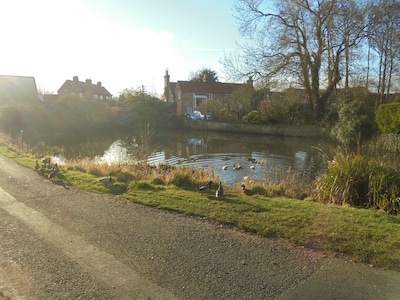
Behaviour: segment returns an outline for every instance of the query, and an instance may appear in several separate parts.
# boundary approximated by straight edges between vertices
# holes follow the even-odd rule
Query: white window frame
[[[207,96],[205,95],[199,95],[193,94],[193,110],[197,110],[197,106],[196,101],[198,99],[202,99],[207,101]]]

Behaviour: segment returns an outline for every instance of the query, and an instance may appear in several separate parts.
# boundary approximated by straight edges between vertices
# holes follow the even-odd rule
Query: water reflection
[[[138,159],[140,148],[140,159],[145,159],[150,164],[165,164],[208,168],[219,175],[224,184],[233,184],[242,181],[245,176],[258,181],[278,182],[286,176],[286,172],[290,169],[296,172],[301,180],[312,180],[327,168],[324,161],[315,148],[317,141],[310,139],[290,137],[281,137],[261,135],[237,134],[219,132],[181,131],[163,131],[156,133],[144,146],[136,136],[124,133],[114,134],[114,136],[93,138],[78,145],[61,145],[65,150],[66,158],[89,157],[94,158],[97,163],[129,163]],[[241,171],[233,168],[239,164],[243,165]],[[224,164],[229,165],[226,170],[221,169]],[[253,165],[254,169],[249,167]]]
[[[212,132],[163,132],[153,137],[147,158],[148,164],[165,164],[207,168],[217,173],[223,182],[227,184],[233,184],[242,181],[244,177],[253,179],[257,181],[278,182],[287,175],[287,170],[294,170],[299,176],[300,180],[313,180],[325,169],[325,163],[315,148],[317,144],[316,140],[302,138],[220,133]],[[114,142],[100,158],[103,162],[127,162],[133,159],[132,151],[124,150],[119,141],[117,148]],[[243,167],[239,171],[233,168],[239,164]],[[226,170],[221,169],[224,164],[229,165]],[[249,167],[253,165],[254,169]]]

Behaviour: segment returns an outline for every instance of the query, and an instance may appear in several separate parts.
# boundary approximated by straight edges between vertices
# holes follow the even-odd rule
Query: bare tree
[[[277,80],[281,82],[288,82],[291,86],[298,85],[305,90],[307,99],[315,114],[316,119],[320,121],[324,115],[329,97],[341,80],[344,73],[346,77],[345,85],[348,85],[350,51],[359,44],[365,35],[366,21],[365,15],[367,7],[363,1],[349,0],[283,0],[275,1],[273,7],[267,6],[271,1],[255,0],[238,0],[235,10],[240,32],[248,40],[239,44],[241,52],[241,59],[225,57],[223,61],[226,72],[243,78],[252,75],[257,79]]]
[[[374,17],[375,21],[371,25],[368,32],[368,39],[371,47],[379,55],[378,78],[378,92],[380,95],[380,103],[387,102],[391,90],[392,78],[395,66],[399,62],[400,56],[400,48],[399,44],[400,28],[400,21],[398,17],[400,13],[400,3],[395,0],[378,0],[372,8],[370,15]]]

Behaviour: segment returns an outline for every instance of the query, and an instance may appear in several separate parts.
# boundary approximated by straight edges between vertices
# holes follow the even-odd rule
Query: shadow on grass
[[[227,204],[231,208],[235,209],[235,207],[238,207],[240,211],[249,211],[259,213],[265,212],[269,212],[272,211],[268,208],[262,205],[256,204],[249,201],[246,201],[236,198],[235,195],[226,195],[222,198],[218,200],[215,196],[210,194],[207,198],[211,201],[219,202],[223,202]]]

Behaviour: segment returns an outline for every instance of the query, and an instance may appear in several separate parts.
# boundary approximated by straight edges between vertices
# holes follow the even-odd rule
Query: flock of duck
[[[212,185],[213,183],[214,182],[210,181],[209,182],[197,188],[197,191],[203,193],[210,193],[212,189]],[[215,191],[215,197],[219,199],[223,198],[224,194],[224,189],[221,182],[220,181],[218,187]],[[251,196],[255,194],[255,192],[246,188],[245,184],[241,184],[242,192],[246,195]],[[262,163],[253,158],[252,158],[247,159],[251,162],[250,167],[249,165],[250,170],[255,170],[255,165],[258,165]],[[233,164],[231,168],[235,171],[242,170],[243,170],[243,168],[242,164],[238,163],[239,164]],[[225,171],[229,169],[229,168],[228,164],[224,163],[222,166],[222,170]],[[245,175],[243,178],[246,180],[250,177]]]
[[[50,171],[47,177],[51,180],[55,180],[54,179],[59,172],[60,170],[57,163],[53,164],[52,165],[50,157],[46,157],[42,159],[42,164],[40,165],[36,159],[35,166],[35,170],[43,173],[46,169],[50,169]]]
[[[257,165],[261,164],[261,162],[256,160],[252,158],[247,159],[252,162],[249,168],[252,170],[255,170],[255,165]],[[239,163],[237,164],[233,164],[232,169],[232,170],[236,171],[239,170],[243,170],[243,166]],[[225,162],[222,166],[222,170],[226,171],[229,168],[227,164]]]
[[[55,177],[59,174],[60,170],[60,169],[57,163],[53,164],[50,157],[46,157],[42,159],[42,164],[40,165],[38,161],[39,160],[36,160],[35,165],[35,170],[44,174],[45,170],[50,170],[49,174],[48,174],[47,178],[53,181]],[[111,174],[107,177],[99,179],[99,182],[102,183],[106,184],[114,182],[113,181],[112,174]]]
[[[213,182],[211,181],[210,181],[204,185],[198,187],[197,190],[198,192],[205,193],[210,193],[212,190],[212,186]],[[215,191],[215,197],[218,199],[222,199],[224,196],[224,189],[222,185],[222,183],[220,180],[218,187]],[[245,195],[250,196],[254,195],[255,193],[254,191],[250,190],[245,187],[245,183],[240,186],[242,187],[242,191]]]

